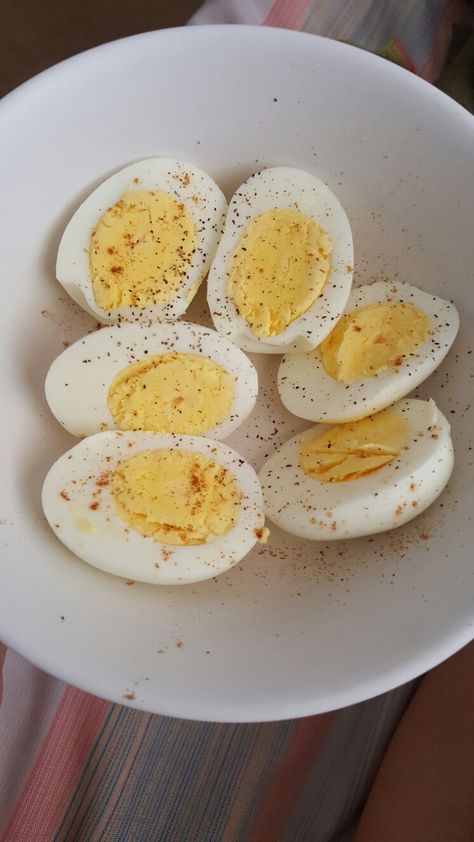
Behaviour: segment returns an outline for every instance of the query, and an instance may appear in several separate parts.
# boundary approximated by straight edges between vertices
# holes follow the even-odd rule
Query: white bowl
[[[97,48],[51,69],[12,93],[0,106],[2,345],[0,638],[47,671],[93,693],[151,711],[184,717],[224,721],[270,720],[312,714],[368,698],[408,680],[449,656],[473,636],[472,418],[473,210],[474,121],[468,113],[430,85],[384,60],[333,41],[277,29],[236,27],[203,27],[149,33]],[[70,301],[53,278],[59,238],[70,215],[87,193],[110,173],[136,159],[163,154],[191,160],[208,171],[228,193],[257,167],[284,164],[309,169],[327,182],[345,206],[354,231],[356,282],[398,278],[456,301],[463,322],[459,338],[445,363],[417,394],[433,397],[452,422],[457,464],[446,493],[428,511],[406,527],[374,538],[324,545],[294,539],[273,529],[269,545],[255,550],[242,565],[214,581],[175,589],[126,583],[87,566],[65,550],[46,525],[40,506],[40,488],[48,466],[74,442],[49,415],[42,390],[46,370],[63,345],[90,329],[93,322]],[[258,468],[265,454],[307,424],[287,414],[275,396],[274,381],[278,358],[258,357],[263,390],[254,416],[230,439]]]

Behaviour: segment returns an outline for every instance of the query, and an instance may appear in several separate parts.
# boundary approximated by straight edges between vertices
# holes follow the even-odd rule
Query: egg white
[[[408,446],[392,463],[369,475],[346,482],[324,483],[310,477],[299,467],[300,443],[327,430],[328,425],[316,425],[285,443],[266,461],[259,474],[264,496],[266,514],[272,522],[287,532],[306,539],[327,541],[352,538],[374,534],[395,528],[411,520],[432,504],[446,486],[453,468],[453,451],[449,424],[433,401],[411,400],[400,401],[392,409],[402,413],[410,428]]]
[[[256,532],[264,526],[264,517],[262,491],[255,471],[237,452],[219,442],[193,436],[164,436],[152,433],[105,432],[86,438],[58,459],[48,472],[42,490],[43,511],[54,533],[80,559],[106,572],[129,579],[154,584],[174,585],[201,581],[227,571],[247,554],[257,541]],[[190,546],[174,546],[161,544],[134,531],[117,513],[107,485],[100,487],[99,508],[92,510],[90,505],[98,488],[96,480],[105,472],[113,471],[119,461],[133,456],[141,451],[154,449],[182,450],[199,453],[225,467],[233,474],[242,497],[237,523],[228,532],[209,543]]]
[[[335,195],[322,181],[310,173],[290,167],[272,167],[256,173],[238,188],[230,202],[224,230],[208,276],[208,301],[211,314],[216,329],[246,351],[264,353],[300,352],[308,350],[320,343],[331,330],[344,309],[352,285],[353,248],[351,228],[344,210]],[[325,288],[312,307],[293,322],[278,335],[259,338],[238,312],[234,304],[227,296],[228,273],[233,254],[249,223],[255,216],[275,208],[284,209],[296,208],[316,221],[332,240],[331,268]]]
[[[58,281],[78,304],[102,323],[107,324],[123,320],[127,321],[174,320],[184,313],[198,289],[208,270],[220,236],[227,208],[227,202],[221,190],[211,177],[191,163],[169,158],[156,157],[140,161],[130,165],[112,175],[90,194],[75,213],[66,228],[61,240],[57,256],[56,273]],[[89,266],[88,252],[92,230],[106,210],[120,199],[124,192],[132,189],[159,190],[167,193],[177,201],[183,203],[194,219],[197,239],[196,251],[191,260],[187,275],[173,299],[169,303],[143,308],[122,308],[107,312],[98,307],[93,292]]]
[[[108,429],[118,429],[108,406],[107,401],[110,384],[119,372],[128,365],[151,356],[173,352],[197,354],[216,362],[231,375],[234,381],[234,397],[228,416],[205,433],[206,437],[224,439],[241,424],[254,408],[258,392],[258,376],[254,366],[242,351],[214,330],[183,321],[172,324],[154,324],[150,326],[135,324],[108,327],[92,333],[67,348],[52,364],[47,375],[45,385],[46,398],[52,412],[60,423],[73,435],[81,437]]]
[[[452,346],[459,328],[459,317],[454,304],[403,282],[394,283],[382,281],[352,289],[345,311],[349,313],[373,303],[404,301],[423,311],[430,317],[432,332],[428,339],[396,368],[391,367],[373,376],[346,383],[334,379],[326,372],[318,353],[294,354],[284,356],[278,372],[278,390],[282,401],[286,408],[295,415],[308,420],[334,424],[356,420],[381,410],[403,397],[423,382],[440,364]]]

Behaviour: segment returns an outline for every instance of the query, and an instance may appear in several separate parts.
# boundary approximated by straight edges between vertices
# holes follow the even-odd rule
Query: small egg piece
[[[268,518],[285,531],[307,539],[328,541],[371,535],[395,528],[411,520],[432,504],[446,486],[453,468],[453,451],[449,423],[432,401],[409,399],[400,402],[382,412],[357,421],[334,426],[318,425],[307,430],[284,444],[266,461],[259,474]]]
[[[238,188],[230,203],[224,230],[208,276],[208,303],[216,329],[246,351],[266,353],[299,352],[308,351],[320,343],[330,331],[342,313],[351,289],[353,268],[353,248],[351,228],[344,210],[332,191],[320,180],[310,173],[290,167],[272,167],[256,173]]]
[[[190,163],[163,157],[139,161],[124,168],[107,179],[80,206],[69,223],[60,242],[56,268],[57,279],[77,303],[104,324],[123,321],[175,320],[187,310],[208,270],[220,236],[227,208],[227,202],[221,190],[210,176]]]
[[[454,304],[403,282],[391,283],[381,281],[353,289],[344,314],[333,330],[319,346],[309,353],[284,356],[278,372],[278,390],[283,404],[293,414],[311,421],[336,424],[358,419],[379,411],[405,396],[424,381],[441,363],[453,344],[459,328],[459,317]]]
[[[103,328],[79,340],[64,351],[52,364],[46,377],[45,390],[48,403],[57,420],[72,434],[81,437],[109,429],[132,430],[207,436],[217,439],[224,439],[239,426],[254,408],[258,391],[258,377],[254,366],[242,351],[214,330],[183,321],[172,324],[126,324]]]
[[[86,438],[58,459],[47,474],[43,487],[42,500],[44,514],[57,537],[80,559],[106,572],[141,582],[169,585],[197,582],[227,571],[247,554],[257,541],[266,542],[268,531],[265,527],[262,492],[255,471],[237,452],[219,442],[192,436],[164,436],[152,433],[105,432]]]

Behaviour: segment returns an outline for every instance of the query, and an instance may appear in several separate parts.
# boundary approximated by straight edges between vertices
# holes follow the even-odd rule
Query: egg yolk
[[[312,218],[295,209],[273,209],[257,216],[250,222],[232,257],[228,278],[227,294],[234,303],[239,313],[246,321],[257,336],[264,337],[279,334],[311,307],[323,291],[330,268],[331,240]]]
[[[337,381],[349,382],[381,373],[390,367],[399,367],[407,356],[411,354],[426,341],[432,331],[429,317],[424,312],[405,302],[371,303],[343,316],[331,333],[321,344],[318,349],[326,372]]]
[[[234,397],[234,380],[230,374],[215,362],[204,357],[188,353],[171,352],[147,357],[124,368],[112,381],[108,395],[108,407],[119,430],[146,430],[167,433],[175,433],[199,435],[207,432],[229,415]]]
[[[118,201],[108,209],[98,222],[91,236],[89,251],[89,262],[93,292],[97,305],[105,311],[128,307],[144,308],[156,304],[165,304],[174,298],[188,272],[193,253],[196,249],[196,231],[193,217],[186,207],[164,192],[158,191],[131,190],[124,193]]]
[[[233,476],[228,469],[198,453],[184,451],[155,450],[141,452],[119,463],[111,477],[110,490],[117,512],[128,525],[142,535],[158,542],[177,546],[203,544],[225,534],[235,525],[238,515],[241,496]]]
[[[309,476],[322,482],[340,482],[358,479],[372,473],[389,464],[398,457],[408,440],[409,428],[408,422],[397,412],[387,410],[365,418],[359,421],[334,426],[325,432],[303,442],[300,451],[300,468]]]

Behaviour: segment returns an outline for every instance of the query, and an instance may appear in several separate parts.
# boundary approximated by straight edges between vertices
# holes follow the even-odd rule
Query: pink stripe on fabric
[[[263,25],[283,28],[298,29],[303,20],[305,11],[310,4],[310,0],[276,0],[263,22]]]
[[[30,839],[36,842],[50,842],[60,822],[72,793],[110,707],[110,703],[69,686],[64,692],[45,740],[2,837],[0,842],[25,842]]]
[[[280,839],[282,831],[290,815],[292,807],[300,794],[306,778],[316,759],[333,721],[334,712],[307,718],[298,721],[290,744],[263,800],[254,825],[251,831],[249,842],[267,842]]]

